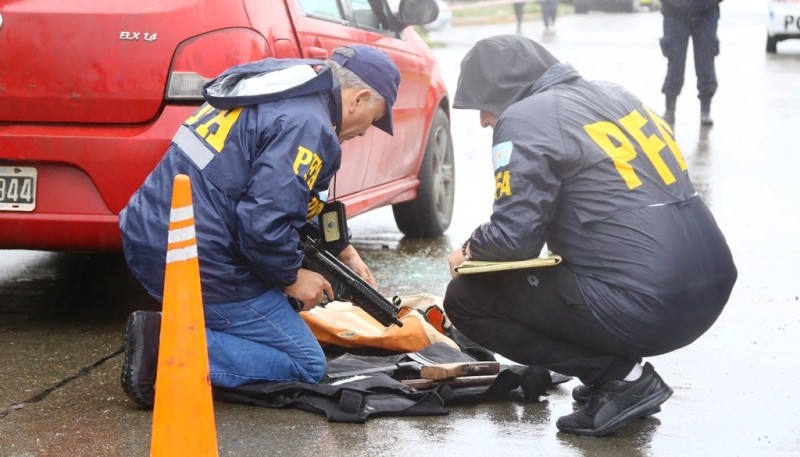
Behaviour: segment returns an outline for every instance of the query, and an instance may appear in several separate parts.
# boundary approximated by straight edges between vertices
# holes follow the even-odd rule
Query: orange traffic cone
[[[176,175],[174,182],[170,219],[158,361],[155,394],[151,448],[151,457],[172,456],[218,456],[213,404],[209,376],[209,365],[206,341],[190,182],[187,175]]]

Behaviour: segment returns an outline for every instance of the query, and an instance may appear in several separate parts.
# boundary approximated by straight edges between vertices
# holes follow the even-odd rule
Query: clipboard
[[[545,267],[558,265],[562,260],[561,256],[551,253],[547,256],[518,261],[488,261],[466,260],[454,268],[458,274],[469,274],[519,269]]]

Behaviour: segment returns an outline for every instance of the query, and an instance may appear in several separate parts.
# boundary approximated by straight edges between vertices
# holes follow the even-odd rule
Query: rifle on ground
[[[305,256],[303,266],[322,275],[332,285],[334,293],[333,300],[348,301],[361,308],[384,326],[394,325],[403,326],[402,322],[396,317],[399,310],[400,298],[396,296],[390,301],[346,266],[311,237],[304,234],[301,238],[301,246]]]
[[[409,379],[399,381],[403,384],[419,389],[431,389],[441,385],[446,385],[452,387],[466,387],[490,385],[497,377],[496,373],[489,375],[485,375],[463,376],[441,380],[419,379]]]
[[[496,361],[479,361],[475,362],[460,362],[424,365],[420,369],[420,377],[427,380],[439,381],[462,377],[469,377],[479,375],[495,375],[499,373],[500,364]]]
[[[405,370],[411,371],[418,374],[422,366],[419,362],[413,361],[408,361],[390,365],[384,365],[346,371],[333,373],[325,373],[328,378],[336,379],[378,373],[385,373],[390,376],[394,374],[396,371]]]
[[[384,373],[391,375],[400,370],[404,370],[411,371],[423,378],[431,378],[423,381],[437,382],[454,379],[459,376],[466,377],[481,377],[476,375],[491,375],[496,376],[499,371],[499,362],[484,362],[480,361],[472,362],[464,362],[444,363],[440,364],[434,363],[429,364],[416,361],[407,361],[394,364],[369,367],[358,369],[326,374],[328,378],[340,378],[377,373]]]
[[[420,389],[430,389],[444,384],[453,387],[464,387],[488,385],[492,383],[499,373],[500,365],[498,361],[478,361],[478,362],[431,364],[422,365],[419,371],[420,379],[409,379],[400,381],[404,384]]]

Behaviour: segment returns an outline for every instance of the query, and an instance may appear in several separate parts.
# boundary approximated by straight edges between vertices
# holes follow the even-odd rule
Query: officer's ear
[[[369,90],[365,89],[344,89],[342,92],[342,105],[345,112],[349,114],[353,114],[359,105],[365,103],[369,98],[371,96]]]

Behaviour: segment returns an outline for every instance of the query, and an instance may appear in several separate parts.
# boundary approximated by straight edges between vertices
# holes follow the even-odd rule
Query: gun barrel
[[[388,326],[392,324],[403,326],[402,321],[397,316],[399,308],[362,279],[334,256],[315,243],[311,238],[307,237],[301,242],[305,257],[304,263],[306,267],[323,275],[332,285],[336,294],[335,299],[349,301],[361,308],[384,326]]]

